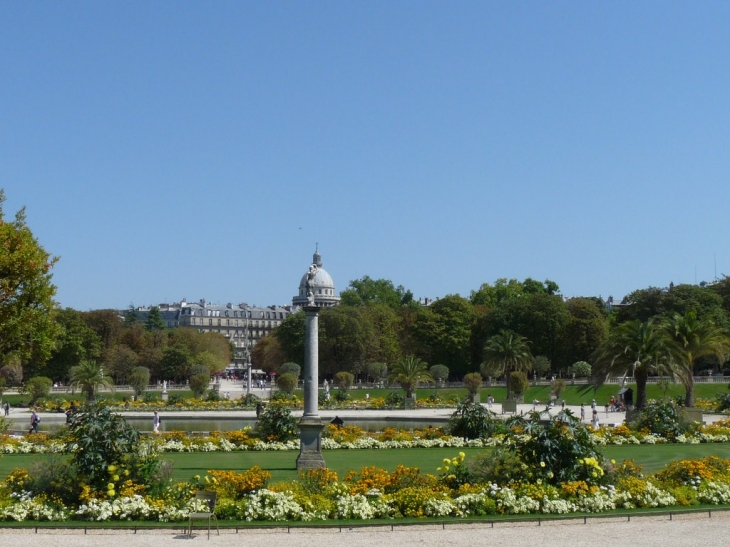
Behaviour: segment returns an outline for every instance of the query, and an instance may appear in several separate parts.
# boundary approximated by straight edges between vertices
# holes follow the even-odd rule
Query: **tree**
[[[281,352],[285,360],[294,362],[303,363],[305,360],[304,344],[306,331],[306,317],[304,312],[289,314],[273,332],[279,342]],[[260,344],[256,343],[256,347]]]
[[[23,362],[30,360],[39,363],[44,363],[50,355],[59,329],[53,319],[54,313],[56,287],[51,283],[52,276],[51,271],[58,259],[45,251],[34,237],[25,220],[25,207],[17,212],[14,221],[9,222],[4,219],[3,205],[5,201],[4,191],[0,189],[0,360],[14,354]]]
[[[209,370],[205,366],[197,365],[192,369],[189,381],[189,385],[194,397],[199,398],[203,397],[208,389],[210,382],[210,378],[211,378]]]
[[[350,390],[354,382],[354,375],[346,371],[340,371],[334,375],[334,382],[338,389],[344,392],[346,392]]]
[[[371,323],[365,320],[361,308],[339,306],[325,309],[320,313],[319,330],[319,360],[321,373],[332,373],[342,370],[361,372],[367,361],[366,353],[370,339],[376,335],[373,331]]]
[[[730,348],[730,341],[725,331],[717,326],[710,318],[699,320],[694,310],[682,315],[676,313],[666,321],[664,327],[669,339],[669,350],[677,366],[677,372],[686,389],[685,406],[694,407],[694,368],[697,361],[703,357],[724,355]]]
[[[30,405],[35,404],[38,399],[47,397],[51,390],[53,382],[50,378],[39,376],[29,379],[25,386],[25,390],[31,396]]]
[[[150,331],[159,330],[164,330],[166,327],[162,315],[160,308],[156,306],[152,306],[149,311],[145,322],[145,326],[146,330]]]
[[[476,312],[470,302],[458,295],[448,295],[429,306],[419,309],[415,329],[416,338],[421,342],[424,353],[430,361],[444,364],[454,376],[459,377],[473,369],[471,362],[471,343],[472,331],[476,318]]]
[[[481,374],[477,372],[473,372],[475,373],[470,373],[464,376],[464,385],[468,391],[471,396],[475,395],[480,392],[483,383],[483,379]]]
[[[633,375],[637,385],[636,408],[640,410],[647,406],[646,384],[650,373],[654,373],[671,375],[673,373],[663,334],[653,318],[646,321],[633,320],[616,326],[609,334],[608,338],[597,351],[594,364],[594,375],[599,385],[612,375]]]
[[[588,359],[605,340],[608,334],[607,312],[603,304],[599,299],[587,298],[572,298],[565,303],[570,315],[562,335],[562,344],[561,357],[562,363],[567,364]]]
[[[290,395],[292,394],[298,385],[298,379],[295,374],[290,372],[286,372],[276,377],[276,384],[279,389],[284,392]]]
[[[58,325],[58,334],[55,346],[48,360],[45,365],[37,366],[33,364],[26,366],[29,375],[41,373],[55,380],[66,380],[71,367],[86,359],[95,360],[101,356],[102,345],[100,337],[85,322],[82,313],[70,308],[56,310],[54,319]]]
[[[368,364],[367,368],[367,372],[368,376],[376,382],[378,382],[386,376],[388,368],[385,363],[377,362],[373,362]]]
[[[444,381],[448,379],[449,375],[449,368],[444,365],[438,364],[430,367],[429,371],[432,377],[438,385],[441,385]]]
[[[350,281],[349,288],[341,292],[341,305],[346,306],[360,306],[372,304],[383,304],[395,310],[408,303],[410,294],[410,301],[413,295],[402,286],[395,287],[391,280],[380,279],[376,280],[372,279],[368,276],[364,276],[362,279]]]
[[[79,365],[75,366],[70,369],[70,386],[72,390],[79,389],[86,395],[87,401],[91,402],[95,400],[97,392],[101,387],[107,387],[114,391],[114,385],[112,377],[105,373],[103,367],[95,361],[89,360],[84,360]]]
[[[128,375],[128,380],[131,387],[133,388],[135,396],[138,397],[145,391],[149,384],[150,380],[150,372],[148,368],[144,367],[134,367]]]
[[[284,354],[282,350],[281,343],[276,335],[272,335],[259,340],[253,348],[251,352],[251,361],[254,368],[260,369],[266,372],[275,372],[284,361]]]
[[[106,358],[106,368],[110,374],[114,377],[117,382],[121,383],[129,379],[129,376],[138,365],[139,359],[138,355],[130,348],[127,345],[121,344],[115,346],[108,351]]]
[[[432,376],[428,371],[428,365],[416,356],[410,355],[398,361],[394,364],[388,376],[388,381],[392,383],[398,383],[406,392],[406,398],[413,398],[414,393],[420,384],[434,381]]]
[[[591,375],[592,368],[589,362],[583,361],[579,361],[570,366],[570,371],[574,374],[579,377],[587,377]]]
[[[548,373],[551,369],[551,364],[550,360],[546,357],[542,355],[537,355],[533,360],[532,368],[535,373],[540,375],[544,375]]]
[[[532,364],[533,358],[529,348],[529,344],[526,338],[512,331],[504,330],[489,339],[484,347],[484,360],[482,366],[482,373],[486,376],[505,376],[507,387],[507,398],[509,399],[512,393],[511,386],[511,373],[517,371],[530,371]]]
[[[172,380],[189,377],[193,363],[193,357],[189,349],[183,346],[172,346],[164,349],[162,353],[161,368],[162,366],[162,378],[166,380]]]
[[[278,371],[277,371],[279,375],[289,373],[293,374],[298,379],[301,373],[301,366],[296,363],[291,362],[287,362],[282,364]]]

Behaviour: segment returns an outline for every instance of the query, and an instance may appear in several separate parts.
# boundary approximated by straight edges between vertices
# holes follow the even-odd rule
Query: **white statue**
[[[167,393],[167,380],[163,381],[163,393]]]

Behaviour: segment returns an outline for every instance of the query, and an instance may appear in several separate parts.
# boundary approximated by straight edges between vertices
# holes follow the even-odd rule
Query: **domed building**
[[[317,249],[313,256],[313,260],[308,270],[301,279],[299,287],[299,294],[292,299],[293,306],[301,307],[306,306],[329,307],[338,305],[340,301],[340,297],[335,295],[335,287],[332,278],[329,274],[322,266],[322,259]]]

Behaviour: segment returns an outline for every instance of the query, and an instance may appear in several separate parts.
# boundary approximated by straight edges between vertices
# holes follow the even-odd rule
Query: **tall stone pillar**
[[[325,468],[326,464],[321,451],[321,436],[324,425],[321,421],[318,411],[318,318],[319,308],[315,306],[304,306],[306,315],[305,348],[304,379],[304,413],[299,423],[300,435],[300,454],[297,459],[297,469]]]

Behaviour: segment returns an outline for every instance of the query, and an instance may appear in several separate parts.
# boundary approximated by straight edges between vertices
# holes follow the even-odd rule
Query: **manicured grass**
[[[297,477],[296,465],[297,451],[266,452],[252,452],[174,453],[165,454],[161,457],[174,463],[173,477],[174,481],[185,481],[197,474],[203,476],[211,469],[243,471],[256,465],[272,473],[272,482],[291,480]],[[433,448],[429,449],[347,450],[324,451],[324,457],[328,467],[336,472],[342,480],[350,470],[358,471],[367,466],[374,466],[392,471],[400,464],[411,467],[418,467],[422,472],[435,474],[443,459],[456,456],[459,451],[466,452],[468,461],[486,450],[477,448]],[[730,445],[718,443],[693,445],[632,445],[605,447],[601,450],[607,458],[617,460],[634,459],[636,464],[643,466],[646,474],[661,470],[668,461],[684,459],[697,459],[708,456],[730,457]],[[4,479],[16,467],[27,467],[49,457],[45,455],[21,455],[13,454],[0,457],[0,479]]]

